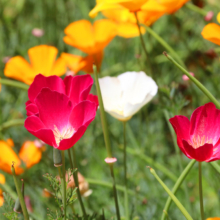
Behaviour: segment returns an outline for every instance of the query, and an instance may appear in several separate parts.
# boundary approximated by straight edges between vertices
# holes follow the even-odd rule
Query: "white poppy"
[[[142,72],[127,72],[120,75],[116,77],[111,77],[107,76],[99,79],[100,87],[102,95],[104,107],[107,112],[119,120],[124,121],[128,120],[155,96],[157,92],[158,87],[154,80],[141,71]]]

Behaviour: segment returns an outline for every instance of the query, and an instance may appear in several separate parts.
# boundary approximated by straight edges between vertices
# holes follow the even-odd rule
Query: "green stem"
[[[29,220],[29,217],[26,206],[24,199],[24,198],[20,189],[21,188],[19,182],[18,182],[14,167],[14,164],[12,164],[11,170],[13,175],[14,181],[16,188],[17,193],[19,198],[22,210],[24,217],[25,220]]]
[[[143,36],[141,32],[141,27],[137,14],[137,12],[134,12],[135,18],[136,18],[136,22],[138,27],[139,35],[141,41],[142,47],[144,51],[146,58],[149,64],[149,66],[151,70],[152,73],[152,67],[148,53],[144,42]]]
[[[84,218],[87,219],[87,215],[86,212],[82,199],[79,188],[78,177],[78,172],[77,169],[73,174],[74,181],[77,188],[76,193],[77,191],[77,196],[79,200],[80,205]],[[73,164],[72,162],[71,165],[74,172],[74,168],[75,166],[75,170],[77,168],[77,164],[76,159],[75,149],[74,146],[70,149],[72,149],[73,160]],[[74,167],[73,166],[74,163]]]
[[[201,8],[198,7],[191,3],[188,3],[184,5],[189,9],[202,15],[202,16],[206,16],[207,14],[207,12]]]
[[[181,65],[185,67],[185,65],[181,58],[179,56],[168,43],[163,40],[163,38],[162,38],[155,32],[150,27],[146,26],[145,26],[149,34],[151,34],[160,44],[174,56],[179,63],[181,63]]]
[[[150,168],[150,171],[158,181],[165,190],[169,195],[174,202],[186,218],[188,220],[193,220],[192,218],[184,207],[176,197],[169,189],[159,177],[156,173],[154,169]]]
[[[173,188],[172,189],[172,193],[175,194],[179,188],[186,177],[193,166],[195,164],[196,160],[191,160],[189,164],[187,166],[183,171],[176,182]],[[167,213],[171,204],[172,200],[171,197],[168,197],[168,198],[165,205],[163,210]],[[164,212],[163,212],[161,220],[165,220],[166,216]]]
[[[1,131],[10,127],[17,126],[19,126],[24,125],[24,121],[26,120],[23,119],[16,119],[8,121],[7,121],[3,123],[2,124],[0,127],[0,131]]]
[[[94,65],[93,67],[95,78],[96,87],[99,103],[101,118],[102,127],[103,131],[104,138],[107,151],[107,156],[110,158],[112,158],[112,153],[110,141],[108,129],[107,123],[106,116],[103,103],[100,87],[98,77],[97,71],[97,67]],[[120,220],[120,212],[118,203],[118,199],[116,187],[114,173],[113,164],[109,164],[110,171],[113,183],[113,192],[114,196],[117,219]]]
[[[28,90],[29,86],[23,83],[12,80],[6,79],[0,79],[0,84],[6,85],[22,89],[27,90]]]
[[[204,214],[203,199],[202,184],[202,164],[201,162],[197,162],[199,163],[199,188],[200,202],[200,206],[201,220],[205,220]]]
[[[62,174],[63,174],[61,178],[62,184],[62,190],[63,204],[64,216],[64,220],[66,220],[66,178],[65,163],[65,156],[64,152],[66,151],[61,151],[62,159],[62,164],[63,162],[62,169]]]
[[[124,121],[123,124],[123,130],[124,146],[124,150],[123,148],[124,156],[124,181],[125,189],[124,193],[125,207],[126,219],[129,220],[129,211],[128,196],[127,178],[127,162],[126,147],[126,121]]]
[[[180,65],[169,55],[165,52],[163,54],[175,65],[185,74],[186,74],[193,83],[208,97],[216,106],[216,107],[220,109],[220,104],[214,96],[207,90],[205,86],[202,85],[204,84],[202,84],[186,70]]]

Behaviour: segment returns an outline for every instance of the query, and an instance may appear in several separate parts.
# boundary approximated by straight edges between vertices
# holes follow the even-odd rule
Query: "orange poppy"
[[[13,147],[11,139],[10,142],[6,141],[0,140],[0,146],[1,150],[0,159],[0,169],[10,174],[12,174],[11,169],[12,162],[14,162],[14,164],[15,170],[18,175],[24,172],[24,170],[21,166],[23,162],[24,163],[27,169],[31,167],[39,162],[42,156],[42,152],[40,148],[38,148],[35,144],[35,142],[29,141],[25,141],[19,152],[19,157],[12,148]]]
[[[65,61],[68,68],[72,71],[73,71],[74,75],[78,73],[78,71],[82,70],[83,71],[87,73],[92,73],[93,71],[93,65],[95,62],[94,57],[91,55],[89,55],[85,57],[80,56],[66,53],[62,53],[61,56]],[[99,69],[103,58],[103,53],[102,51],[96,54],[96,56],[97,62],[99,66],[98,67]]]
[[[206,25],[203,29],[201,33],[204,39],[208,40],[218,45],[220,45],[220,25],[219,25],[215,23],[210,23]],[[217,20],[220,24],[220,11],[217,16]]]
[[[0,191],[0,206],[2,206],[4,201],[4,197],[3,196],[1,188]],[[0,184],[4,184],[5,183],[5,179],[4,175],[0,174]]]
[[[95,62],[99,67],[101,64],[104,49],[117,34],[117,30],[116,26],[114,22],[108,19],[102,19],[95,21],[93,25],[87,20],[81,20],[73,22],[66,27],[64,31],[66,35],[63,39],[65,43],[77,48],[82,51],[88,54],[89,56],[84,58],[80,58],[73,55],[68,57],[64,53],[63,58],[67,61],[68,59],[68,64],[67,64],[69,68],[78,69],[82,68],[88,72],[91,72],[91,62]],[[71,65],[69,61],[73,62],[77,61],[81,64],[77,68],[75,64]]]
[[[33,82],[35,76],[39,74],[40,73],[46,76],[56,75],[59,76],[63,75],[66,71],[66,69],[65,62],[60,58],[59,57],[56,61],[56,58],[58,51],[55,47],[46,45],[41,45],[30,48],[28,51],[28,55],[30,60],[30,63],[20,56],[16,56],[12,58],[6,63],[4,71],[5,76],[21,81],[29,85]]]

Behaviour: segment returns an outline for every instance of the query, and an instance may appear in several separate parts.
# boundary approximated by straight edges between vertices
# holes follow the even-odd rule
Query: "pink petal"
[[[196,137],[200,136],[198,137],[202,138],[204,136],[206,137],[206,141],[212,139],[213,143],[214,146],[219,139],[220,135],[220,110],[216,109],[215,105],[214,104],[210,102],[196,109],[193,113],[190,120],[190,135],[194,135]]]
[[[35,115],[38,114],[38,109],[36,105],[32,103],[33,104],[30,104],[26,106],[27,116]]]
[[[189,140],[190,136],[189,135],[189,131],[190,123],[188,118],[184,116],[179,115],[169,119],[169,120],[173,127],[176,133],[177,137],[177,143],[180,148],[183,152],[184,154],[184,147],[182,143],[182,139]]]
[[[97,108],[98,108],[99,105],[98,96],[91,94],[89,94],[87,98],[87,100],[88,100],[95,103]]]
[[[54,135],[52,131],[53,130],[48,129],[47,130],[45,126],[42,122],[38,117],[34,116],[29,116],[25,121],[24,125],[27,130],[32,134],[47,144],[51,146],[57,147],[55,140]]]
[[[70,102],[68,97],[64,94],[59,93],[56,91],[52,91],[47,88],[43,88],[40,93],[35,100],[35,102],[39,110],[39,116],[40,120],[44,123],[45,127],[54,130],[54,126],[55,126],[62,132],[63,128],[67,126],[68,126],[69,117],[72,111],[72,103]]]
[[[115,163],[117,160],[117,158],[113,157],[111,158],[107,157],[106,159],[105,157],[105,162],[109,164]]]
[[[73,105],[74,106],[80,102],[81,101],[86,100],[89,93],[93,84],[93,80],[91,76],[87,74],[88,75],[80,75],[72,77],[73,76],[66,76],[64,80],[64,83],[66,87],[66,93],[67,95],[70,99]]]
[[[30,86],[28,90],[28,96],[30,100],[30,101],[34,103],[37,96],[41,91],[44,88],[48,88],[52,90],[53,91],[57,91],[57,92],[65,94],[65,86],[61,78],[57,76],[52,76],[46,77],[40,74],[36,76],[33,82]]]
[[[70,123],[73,127],[76,130],[83,125],[87,127],[95,117],[96,113],[96,104],[89,101],[83,101],[74,107],[69,118],[69,121]]]
[[[81,126],[74,134],[71,138],[67,139],[63,139],[60,143],[58,149],[61,150],[66,150],[70,148],[82,137],[85,132],[87,128],[87,126]]]
[[[209,161],[213,154],[213,145],[211,144],[206,143],[202,146],[197,148],[196,149],[191,146],[187,141],[183,140],[183,144],[186,152],[190,157],[189,156],[190,160],[192,158],[196,160],[201,162],[204,161]]]
[[[31,104],[33,103],[29,100],[24,104],[27,106],[30,104]]]

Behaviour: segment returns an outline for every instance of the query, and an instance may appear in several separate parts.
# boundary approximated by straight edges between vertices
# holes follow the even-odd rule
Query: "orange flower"
[[[30,48],[28,51],[28,55],[30,60],[30,63],[20,56],[16,56],[12,58],[6,63],[4,71],[5,76],[21,81],[29,85],[33,82],[35,76],[40,73],[46,76],[55,75],[59,76],[63,75],[66,71],[66,69],[65,62],[60,58],[59,57],[56,61],[56,58],[58,51],[55,47],[51,46],[44,45],[41,45]]]
[[[210,23],[206,25],[203,29],[201,33],[204,39],[208,40],[218,45],[220,45],[220,25],[219,25],[215,23]],[[217,20],[220,24],[220,11],[217,16]]]
[[[220,217],[212,217],[214,218],[209,218],[205,220],[220,220]]]
[[[73,55],[72,56],[66,54],[62,54],[63,58],[67,63],[68,67],[74,71],[78,71],[81,69],[87,72],[91,72],[92,68],[91,64],[96,63],[99,67],[101,64],[104,49],[117,34],[116,24],[112,21],[107,19],[102,19],[95,21],[93,25],[87,20],[81,20],[73,22],[66,27],[64,31],[67,36],[64,37],[64,42],[86,53],[90,56],[84,58]]]
[[[2,206],[4,201],[4,197],[3,196],[1,188],[0,191],[0,206]],[[0,174],[0,184],[4,184],[5,183],[5,179],[4,175]]]
[[[22,162],[26,165],[26,169],[31,167],[40,161],[42,154],[42,152],[40,148],[36,147],[35,143],[31,141],[25,141],[19,152],[19,158],[18,156],[12,148],[13,146],[11,142],[1,140],[0,143],[1,154],[0,155],[0,169],[10,174],[12,174],[11,169],[12,162],[14,162],[15,170],[18,175],[24,172],[24,170],[21,166]]]
[[[95,62],[93,56],[91,55],[84,57],[76,55],[66,53],[62,53],[61,56],[65,61],[68,68],[74,72],[74,75],[78,73],[77,72],[81,70],[86,72],[87,73],[92,73],[93,71],[93,63]],[[102,61],[103,56],[103,52],[102,51],[96,54],[97,63],[100,65]],[[99,65],[98,67],[100,67]]]

